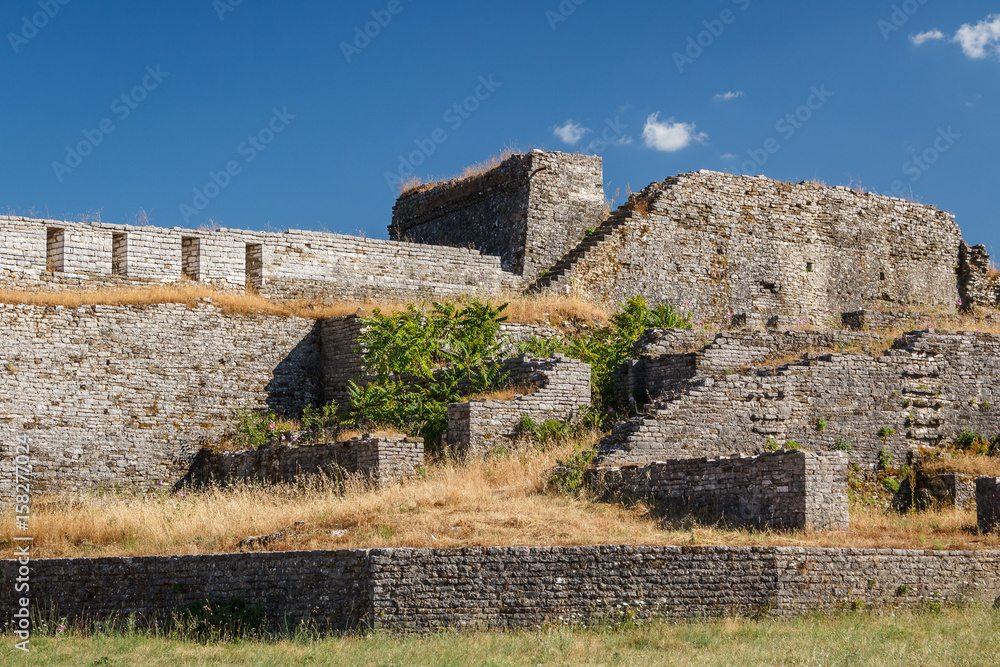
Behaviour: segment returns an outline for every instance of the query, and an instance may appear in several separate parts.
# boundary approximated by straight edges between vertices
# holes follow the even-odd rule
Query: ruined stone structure
[[[503,364],[508,386],[537,386],[536,390],[509,401],[479,400],[448,406],[448,433],[450,446],[462,456],[481,456],[495,448],[511,445],[519,434],[523,418],[529,418],[539,425],[550,420],[570,422],[591,404],[591,369],[588,364],[557,354],[548,359],[533,359],[525,355]]]
[[[639,293],[654,301],[689,305],[700,319],[721,323],[730,315],[746,315],[750,324],[762,324],[775,315],[802,316],[819,323],[828,312],[860,310],[870,303],[905,304],[926,309],[953,309],[962,298],[992,305],[997,298],[985,284],[984,248],[970,253],[951,214],[900,199],[807,183],[796,185],[759,178],[703,171],[674,176],[641,191],[534,284],[534,288],[576,292],[614,303]]]
[[[823,531],[849,529],[847,486],[848,455],[844,452],[805,453],[780,451],[753,457],[737,456],[715,459],[683,459],[616,468],[602,468],[597,475],[599,487],[612,494],[638,501],[649,501],[669,514],[694,517],[709,525],[721,520],[730,525]]]
[[[225,482],[234,481],[262,481],[270,483],[285,483],[320,475],[338,479],[345,475],[356,475],[375,486],[412,477],[424,463],[423,439],[375,432],[340,442],[320,442],[300,445],[279,443],[257,449],[242,451],[203,452],[193,467],[191,476],[194,480]]]
[[[511,157],[497,167],[477,176],[415,189],[402,195],[394,208],[389,237],[397,240],[475,248],[487,255],[500,256],[504,270],[532,279],[577,245],[588,229],[596,228],[604,218],[603,170],[601,157],[536,151]]]
[[[372,629],[411,632],[439,630],[526,629],[546,624],[570,625],[623,619],[788,616],[858,608],[914,609],[933,601],[991,605],[1000,592],[1000,551],[924,551],[774,547],[589,546],[572,548],[469,548],[458,550],[400,549],[232,554],[195,556],[42,560],[31,562],[31,602],[44,614],[53,610],[70,621],[134,618],[140,628],[209,597],[219,600],[239,598],[262,605],[274,626],[305,621],[321,630]],[[0,561],[0,622],[8,623],[15,608],[16,560]]]
[[[827,451],[839,441],[850,441],[855,459],[866,464],[876,463],[880,449],[886,449],[901,461],[913,446],[942,444],[968,429],[991,435],[1000,432],[997,387],[1000,382],[1000,336],[980,333],[922,332],[908,333],[881,355],[855,354],[826,354],[810,360],[773,367],[719,369],[667,385],[666,394],[649,405],[642,415],[616,425],[613,432],[599,446],[599,460],[605,465],[640,463],[675,458],[761,452],[769,437],[780,443],[795,441],[811,451]],[[827,426],[819,428],[820,418]]]

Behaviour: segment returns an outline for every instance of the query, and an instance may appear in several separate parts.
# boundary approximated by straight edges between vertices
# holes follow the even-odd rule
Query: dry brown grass
[[[466,397],[465,401],[487,400],[506,401],[511,401],[516,399],[519,394],[525,396],[535,393],[540,388],[536,385],[530,384],[524,384],[497,390],[491,392],[476,394]]]
[[[392,547],[438,547],[536,545],[640,544],[950,549],[983,549],[1000,547],[1000,534],[977,535],[975,513],[953,510],[903,515],[852,507],[852,530],[832,533],[792,533],[727,529],[675,523],[667,524],[643,504],[627,506],[556,494],[546,489],[546,470],[574,452],[571,444],[546,453],[529,450],[471,465],[445,464],[431,466],[424,477],[371,492],[352,481],[345,492],[330,483],[269,487],[253,486],[186,492],[183,497],[170,492],[142,496],[88,495],[69,500],[39,499],[33,504],[32,521],[35,554],[40,557],[123,556],[233,552],[244,537],[274,533],[302,521],[286,541],[268,545],[267,549],[293,550]],[[0,517],[0,541],[9,540],[15,530],[12,515]]]
[[[395,313],[406,309],[407,303],[399,301],[346,301],[273,300],[251,293],[220,291],[206,285],[185,282],[172,284],[116,289],[109,288],[90,291],[44,291],[0,290],[0,303],[74,308],[92,305],[113,305],[146,306],[165,303],[176,303],[194,307],[208,299],[227,314],[250,316],[264,315],[313,319],[335,318],[355,314],[370,315],[377,307],[383,314]],[[513,296],[509,299],[492,301],[494,306],[504,303],[510,303],[505,313],[511,323],[532,324],[553,324],[560,327],[563,322],[584,322],[602,325],[608,321],[610,313],[606,308],[578,297],[558,295],[543,296]],[[472,297],[465,297],[457,300],[467,303]]]
[[[923,459],[919,469],[925,474],[930,475],[953,472],[974,477],[1000,477],[1000,458],[986,455],[967,453],[943,458]]]
[[[443,184],[455,185],[482,175],[494,169],[511,157],[526,152],[525,150],[517,147],[505,147],[501,152],[473,165],[466,166],[458,176],[435,179],[425,182],[420,176],[412,176],[398,184],[401,196],[430,189]]]

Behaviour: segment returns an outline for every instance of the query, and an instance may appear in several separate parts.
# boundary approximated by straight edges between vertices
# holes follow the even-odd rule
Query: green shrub
[[[887,478],[882,480],[882,485],[890,492],[894,494],[898,492],[901,486],[901,484],[899,480],[891,478]]]
[[[800,443],[793,441],[788,441],[784,444],[785,449],[796,451],[800,449],[801,447]]]
[[[977,432],[967,430],[962,432],[954,441],[953,445],[958,449],[968,453],[979,454],[986,454],[990,452],[991,448],[990,442]]]
[[[879,437],[885,439],[892,436],[896,434],[896,429],[889,427],[881,427],[878,432]]]
[[[852,452],[852,444],[850,439],[846,437],[839,437],[831,447],[831,451],[844,451],[849,453]]]
[[[764,446],[765,451],[772,452],[779,450],[781,447],[779,443],[772,437],[768,437],[766,442]]]
[[[816,422],[816,430],[821,433],[825,431],[828,426],[828,421],[824,418],[820,417]]]
[[[586,473],[591,466],[596,455],[596,450],[587,450],[568,460],[558,461],[559,466],[564,469],[552,475],[549,480],[549,485],[560,493],[571,494],[576,493],[583,488],[586,478]]]

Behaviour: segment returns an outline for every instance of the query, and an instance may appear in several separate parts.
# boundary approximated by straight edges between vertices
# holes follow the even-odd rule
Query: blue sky
[[[755,173],[786,181],[815,180],[904,195],[955,212],[968,241],[1000,249],[1000,198],[996,194],[1000,140],[1000,2],[930,0],[807,2],[748,0],[605,2],[598,0],[511,0],[501,3],[395,0],[278,3],[259,0],[178,0],[168,3],[94,3],[81,0],[8,0],[0,10],[5,103],[0,108],[4,155],[0,168],[0,212],[132,223],[145,211],[153,225],[197,227],[212,220],[224,226],[253,229],[317,229],[385,238],[395,195],[389,182],[411,168],[422,177],[446,177],[509,146],[602,154],[608,197],[678,173],[700,169]]]

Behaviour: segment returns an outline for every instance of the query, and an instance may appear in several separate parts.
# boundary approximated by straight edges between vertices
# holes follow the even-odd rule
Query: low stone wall
[[[527,416],[540,425],[546,420],[570,421],[591,403],[591,384],[590,365],[571,359],[557,353],[548,359],[534,359],[524,356],[505,363],[509,386],[530,384],[540,387],[534,393],[520,396],[511,401],[482,400],[450,405],[448,409],[448,443],[453,450],[464,456],[476,456],[484,454],[494,448],[511,444],[518,434],[520,422]]]
[[[1000,478],[991,478],[983,477],[976,479],[976,502],[977,516],[979,529],[983,532],[995,531],[1000,525]]]
[[[424,446],[422,439],[378,433],[366,435],[342,442],[305,445],[276,445],[238,452],[204,452],[191,473],[196,480],[243,481],[258,480],[273,483],[291,482],[307,476],[326,475],[335,477],[343,473],[356,474],[376,485],[413,477],[424,462]]]
[[[866,354],[831,354],[774,368],[751,368],[718,375],[699,375],[687,381],[674,383],[668,392],[636,418],[619,423],[599,447],[599,463],[606,465],[639,464],[670,459],[761,452],[770,437],[780,444],[794,440],[810,451],[827,451],[839,440],[851,441],[854,461],[874,465],[884,448],[901,463],[913,448],[946,443],[965,430],[976,430],[990,438],[1000,431],[1000,395],[995,393],[1000,381],[1000,335],[925,331],[909,333],[895,342],[894,347],[875,358]]]
[[[824,531],[849,529],[847,486],[848,455],[843,452],[808,453],[802,452],[776,452],[753,457],[738,456],[715,459],[684,459],[618,468],[606,468],[596,471],[597,484],[602,490],[639,501],[652,500],[658,507],[674,515],[691,515],[709,524],[722,520],[729,524]]]
[[[631,617],[682,619],[739,616],[784,616],[854,608],[917,608],[929,601],[992,604],[1000,591],[1000,552],[925,551],[765,547],[591,546],[564,548],[529,547],[446,550],[380,549],[365,551],[258,553],[205,556],[37,560],[30,563],[30,605],[68,620],[120,618],[133,613],[141,626],[206,598],[229,599],[237,597],[262,604],[273,622],[308,620],[321,629],[373,628],[394,631],[494,628],[526,629],[545,624],[561,625]],[[13,591],[19,563],[0,560],[0,624],[9,622],[23,594]]]

